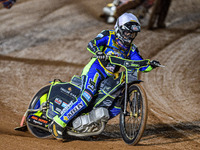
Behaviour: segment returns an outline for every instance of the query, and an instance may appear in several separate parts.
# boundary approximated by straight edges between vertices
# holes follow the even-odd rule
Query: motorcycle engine
[[[109,113],[107,109],[102,107],[100,107],[95,109],[94,109],[90,112],[87,114],[77,117],[72,123],[73,127],[76,131],[83,132],[92,132],[91,128],[96,124],[101,123],[101,121],[103,121],[107,122],[110,116],[109,117]]]

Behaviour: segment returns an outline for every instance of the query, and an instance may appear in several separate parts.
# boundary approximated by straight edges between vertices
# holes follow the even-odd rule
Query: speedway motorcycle
[[[138,72],[139,68],[147,66],[151,63],[148,59],[137,61],[130,60],[124,59],[114,56],[109,56],[109,59],[112,64],[120,66],[124,68],[123,71],[105,79],[101,82],[97,93],[92,101],[93,103],[88,106],[84,111],[77,116],[72,119],[67,125],[64,132],[65,132],[67,136],[83,137],[90,136],[95,136],[100,134],[104,131],[107,122],[111,119],[110,114],[111,108],[106,108],[102,105],[104,102],[109,103],[116,103],[120,104],[121,109],[119,123],[121,136],[125,142],[130,145],[136,145],[142,137],[145,127],[147,120],[147,100],[146,95],[144,90],[140,84],[141,80],[138,79]],[[48,125],[52,122],[54,116],[62,114],[74,102],[81,92],[82,78],[76,75],[72,77],[71,82],[63,82],[59,80],[54,80],[51,84],[44,87],[39,90],[35,95],[31,101],[20,123],[20,127],[14,129],[20,131],[25,131],[28,129],[30,133],[39,138],[48,138],[52,136],[48,129]],[[162,65],[157,64],[158,67]]]

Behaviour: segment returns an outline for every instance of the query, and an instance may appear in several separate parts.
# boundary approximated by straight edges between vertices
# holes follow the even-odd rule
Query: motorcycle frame
[[[125,89],[124,102],[123,109],[124,107],[123,113],[126,114],[127,105],[128,97],[129,99],[128,95],[129,97],[128,90],[130,85],[138,83],[143,82],[143,81],[137,79],[137,80],[129,82],[128,77],[128,72],[133,71],[131,72],[136,71],[137,71],[137,77],[138,75],[139,68],[144,67],[146,67],[141,65],[139,63],[143,61],[147,62],[146,63],[146,65],[147,67],[150,63],[150,60],[148,59],[142,60],[132,61],[134,60],[129,60],[121,58],[114,56],[109,56],[109,59],[112,64],[118,65],[124,68],[125,70],[126,75],[125,84]],[[120,59],[122,61],[117,61]],[[117,58],[118,60],[115,59]],[[138,66],[137,64],[138,62]]]

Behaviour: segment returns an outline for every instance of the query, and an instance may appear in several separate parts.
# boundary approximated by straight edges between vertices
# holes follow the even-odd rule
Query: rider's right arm
[[[88,43],[87,50],[89,50],[92,54],[96,55],[94,54],[98,51],[103,51],[104,46],[107,44],[109,37],[109,30],[105,30],[103,31],[97,35],[95,39],[92,40]]]

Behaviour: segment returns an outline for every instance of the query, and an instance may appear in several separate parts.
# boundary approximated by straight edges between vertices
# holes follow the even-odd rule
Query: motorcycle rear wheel
[[[41,129],[32,125],[27,121],[26,122],[29,132],[38,138],[48,138],[52,137],[52,134],[48,131]],[[29,105],[29,109],[39,109],[35,107],[37,107],[37,104],[40,99],[44,94],[48,94],[49,93],[50,85],[49,85],[47,86],[46,86],[40,89],[36,94],[31,101]]]
[[[146,125],[147,119],[148,106],[147,101],[146,95],[144,90],[142,86],[138,84],[134,84],[129,87],[129,94],[128,98],[127,105],[126,113],[124,115],[123,108],[120,114],[120,130],[122,137],[125,142],[126,143],[130,145],[136,145],[140,140],[142,136]],[[134,101],[136,102],[134,106]]]

